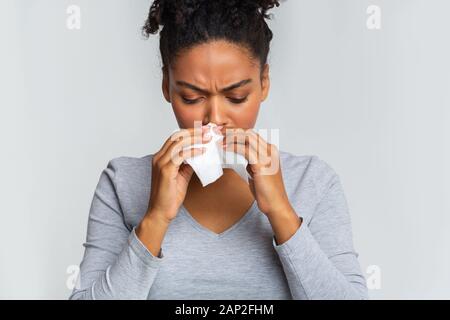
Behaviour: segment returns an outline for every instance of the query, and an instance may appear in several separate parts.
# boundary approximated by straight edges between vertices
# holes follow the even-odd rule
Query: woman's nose
[[[209,121],[203,124],[204,125],[205,125],[209,123],[212,123],[216,125],[215,127],[214,125],[212,129],[216,134],[223,135],[222,130],[222,129],[227,126],[224,124],[217,123],[213,121]]]
[[[206,116],[207,120],[207,123],[211,122],[217,125],[218,126],[224,125],[226,122],[226,114],[222,107],[217,103],[212,102],[209,106]]]

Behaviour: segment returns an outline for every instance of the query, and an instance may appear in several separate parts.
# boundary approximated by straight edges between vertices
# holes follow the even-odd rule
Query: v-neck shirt
[[[234,224],[219,235],[198,223],[183,205],[166,231],[159,254],[154,256],[137,237],[135,230],[147,211],[150,194],[152,154],[141,157],[120,157],[110,160],[102,171],[93,196],[89,213],[84,255],[81,262],[78,282],[69,299],[338,299],[368,299],[367,288],[353,243],[350,215],[343,188],[338,175],[330,165],[315,155],[296,155],[280,150],[280,165],[285,188],[291,205],[303,222],[296,232],[284,243],[277,245],[269,219],[259,210],[256,199],[247,212]]]
[[[219,233],[217,233],[207,228],[198,222],[187,209],[183,204],[180,206],[179,215],[185,217],[192,225],[195,228],[200,232],[204,234],[213,238],[220,238],[231,232],[241,224],[248,220],[252,214],[258,210],[257,203],[254,199],[249,209],[243,214],[239,220],[225,230]]]

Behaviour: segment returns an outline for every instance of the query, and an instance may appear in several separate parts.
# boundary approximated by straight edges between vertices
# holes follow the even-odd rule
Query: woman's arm
[[[115,181],[118,173],[114,158],[108,163],[107,168],[103,170],[94,194],[89,213],[86,241],[83,245],[85,249],[84,256],[80,265],[80,271],[78,285],[73,291],[69,299],[146,299],[159,268],[164,259],[161,251],[159,257],[151,253],[143,244],[136,235],[136,228],[130,229],[126,225],[118,199]]]
[[[280,258],[294,299],[369,299],[366,284],[357,259],[358,255],[353,248],[352,231],[350,217],[343,189],[338,176],[334,174],[330,180],[326,189],[309,223],[305,221],[298,223],[299,227],[288,240],[277,244],[275,236],[273,240],[273,245]],[[293,226],[289,224],[286,229]]]

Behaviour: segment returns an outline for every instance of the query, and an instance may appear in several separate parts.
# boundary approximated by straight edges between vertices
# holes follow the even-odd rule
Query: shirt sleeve
[[[147,299],[148,294],[160,266],[165,259],[161,249],[158,256],[154,256],[143,244],[136,235],[135,227],[131,228],[126,225],[117,195],[116,180],[119,170],[112,159],[102,172],[94,194],[89,213],[86,240],[83,245],[85,249],[83,258],[80,264],[79,276],[75,287],[69,299],[93,300],[98,299]]]
[[[309,223],[304,220],[298,230],[286,241],[278,246],[273,236],[273,245],[281,261],[290,289],[293,299],[334,299],[338,300],[349,299],[355,300],[362,299],[369,299],[365,280],[358,261],[358,253],[354,251],[350,217],[344,192],[338,175],[334,174]]]

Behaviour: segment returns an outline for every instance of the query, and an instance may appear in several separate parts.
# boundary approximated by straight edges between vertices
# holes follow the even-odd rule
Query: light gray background
[[[274,33],[271,55],[271,89],[269,98],[263,104],[256,128],[280,128],[280,149],[298,154],[315,154],[329,163],[340,174],[347,196],[353,221],[354,239],[364,273],[371,264],[381,268],[381,289],[369,291],[373,299],[450,298],[450,172],[448,164],[450,160],[450,46],[448,41],[450,2],[435,0],[290,0],[272,12],[276,15],[270,25]],[[148,0],[119,1],[115,0],[0,0],[0,137],[1,141],[0,180],[0,298],[67,298],[71,291],[66,287],[68,265],[78,265],[82,257],[89,206],[101,171],[110,159],[119,156],[142,156],[156,151],[177,125],[170,106],[162,97],[158,36],[146,41],[139,34],[150,4]],[[81,7],[81,30],[66,29],[66,9],[71,3]],[[368,30],[366,9],[371,3],[381,7],[381,30]]]

